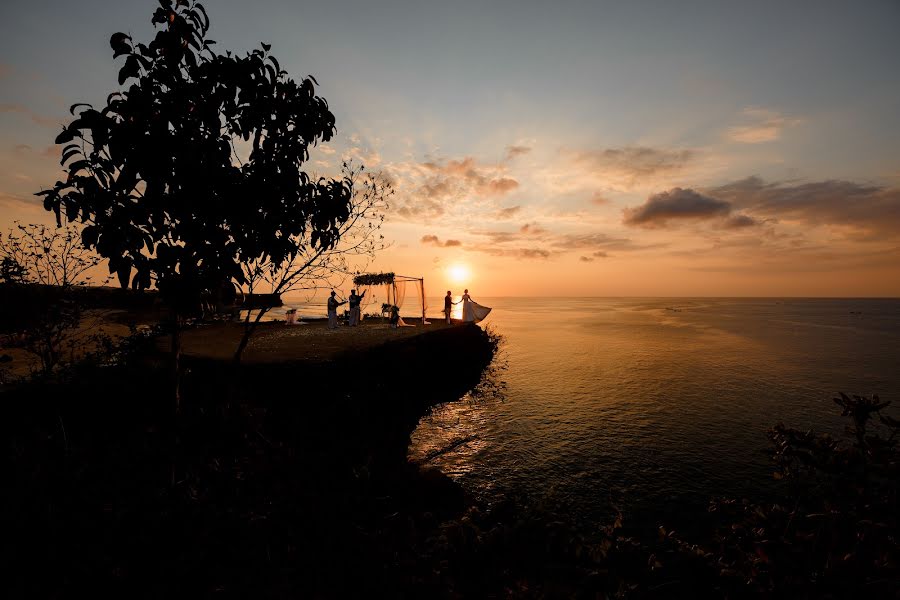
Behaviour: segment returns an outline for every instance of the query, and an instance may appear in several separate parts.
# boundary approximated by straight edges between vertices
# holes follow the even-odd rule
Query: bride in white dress
[[[467,288],[461,298],[463,303],[462,312],[462,320],[465,322],[471,322],[476,323],[484,319],[492,310],[490,307],[483,306],[472,300],[468,292]]]

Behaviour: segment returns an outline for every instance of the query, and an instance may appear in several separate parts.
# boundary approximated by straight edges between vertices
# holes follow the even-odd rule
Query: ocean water
[[[483,324],[504,338],[500,352],[478,388],[458,400],[435,407],[418,425],[409,453],[411,459],[438,468],[460,482],[470,494],[489,504],[507,498],[524,498],[549,504],[587,528],[608,522],[614,506],[639,523],[685,523],[714,496],[764,498],[774,487],[766,431],[780,421],[787,425],[841,434],[846,424],[831,399],[839,392],[879,395],[898,404],[887,411],[900,416],[900,299],[720,299],[476,298],[495,309]]]

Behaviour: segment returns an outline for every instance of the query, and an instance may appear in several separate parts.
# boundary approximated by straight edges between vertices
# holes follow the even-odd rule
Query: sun
[[[458,284],[464,283],[468,281],[470,277],[470,273],[468,267],[460,264],[456,264],[448,267],[448,275],[451,281]]]

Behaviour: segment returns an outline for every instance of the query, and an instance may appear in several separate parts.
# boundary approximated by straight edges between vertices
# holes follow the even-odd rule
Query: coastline
[[[440,524],[460,518],[470,505],[460,486],[434,469],[421,469],[406,460],[409,438],[419,419],[432,405],[454,400],[476,385],[494,353],[497,341],[475,324],[435,329],[363,348],[351,348],[317,360],[250,361],[236,371],[231,362],[203,356],[186,356],[181,411],[175,418],[170,392],[170,375],[149,339],[150,358],[116,366],[88,367],[59,379],[1,388],[9,414],[1,434],[14,453],[7,508],[16,517],[9,530],[19,552],[11,565],[17,595],[51,596],[84,590],[156,596],[190,592],[205,595],[218,591],[276,597],[288,588],[326,597],[370,589],[441,589],[421,580],[417,547],[439,531]]]

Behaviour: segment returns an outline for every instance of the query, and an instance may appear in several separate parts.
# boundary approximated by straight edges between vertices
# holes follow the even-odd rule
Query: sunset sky
[[[291,76],[314,75],[337,118],[337,140],[314,151],[308,170],[333,174],[343,157],[352,157],[393,180],[397,193],[384,234],[394,243],[371,268],[424,276],[431,291],[469,287],[475,297],[506,295],[690,296],[900,296],[900,4],[894,0],[862,2],[574,2],[471,1],[327,2],[208,0],[216,50],[246,51],[265,41]],[[6,5],[0,34],[0,224],[4,229],[15,219],[50,221],[33,193],[54,183],[60,171],[54,139],[75,101],[100,104],[118,87],[108,36],[122,30],[143,41],[152,37],[152,0],[119,2],[38,0]]]

